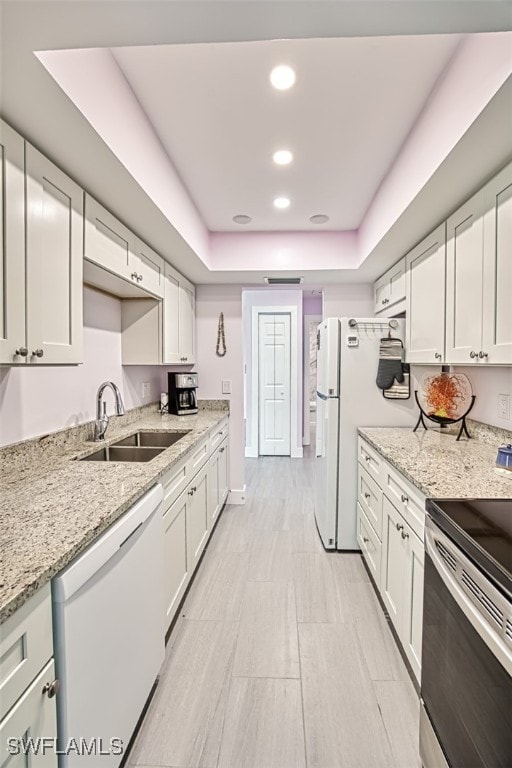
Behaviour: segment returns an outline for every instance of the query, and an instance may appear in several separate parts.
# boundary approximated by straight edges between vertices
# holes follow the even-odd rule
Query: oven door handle
[[[427,515],[425,530],[425,549],[440,577],[451,595],[482,640],[505,669],[512,676],[512,647],[508,645],[505,637],[507,617],[512,625],[509,602],[494,588],[473,564],[440,530]],[[473,601],[462,586],[460,580],[464,570],[476,586],[489,595],[493,602],[497,604],[503,615],[501,631],[496,623],[491,624],[486,615],[486,609]],[[439,553],[435,543],[437,539],[442,546],[449,554],[456,564],[455,571],[451,570]]]

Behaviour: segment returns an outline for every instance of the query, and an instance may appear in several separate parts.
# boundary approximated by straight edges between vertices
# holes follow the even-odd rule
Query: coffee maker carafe
[[[168,407],[169,413],[177,415],[186,415],[198,413],[196,391],[198,384],[197,373],[174,373],[168,372]]]

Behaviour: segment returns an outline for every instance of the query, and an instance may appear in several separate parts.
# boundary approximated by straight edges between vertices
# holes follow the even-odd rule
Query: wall
[[[242,286],[230,285],[224,286],[211,285],[196,287],[196,303],[197,369],[199,376],[198,397],[206,399],[230,399],[230,486],[233,491],[242,493],[245,489],[244,470],[244,426],[243,403],[243,350],[242,327]],[[218,320],[220,312],[224,313],[225,332],[227,352],[224,357],[217,357],[216,350]],[[222,394],[222,379],[229,379],[231,383],[231,394]]]
[[[453,372],[462,372],[467,375],[471,383],[476,399],[470,418],[512,431],[512,419],[507,420],[499,417],[497,399],[499,394],[509,394],[511,413],[512,417],[512,367],[475,367],[452,367]]]
[[[77,366],[63,366],[0,368],[0,445],[9,444],[89,421],[95,418],[95,398],[98,387],[104,380],[112,380],[120,387],[126,408],[132,408],[159,398],[161,380],[161,368],[153,366],[133,366],[121,368],[121,301],[89,288],[84,287],[84,364]],[[142,382],[151,382],[151,396],[144,401],[141,395]],[[113,395],[108,389],[104,395],[108,405],[108,414],[113,413]]]
[[[346,284],[342,285],[328,285],[324,287],[323,296],[323,317],[373,317],[374,311],[373,290],[373,286],[369,284]]]
[[[248,450],[248,455],[257,455],[258,450],[257,441],[257,436],[251,427],[251,420],[253,416],[253,402],[252,379],[253,372],[252,357],[252,307],[273,307],[284,306],[297,307],[297,330],[296,343],[297,353],[300,357],[299,363],[296,367],[295,381],[297,393],[296,434],[297,436],[295,446],[293,442],[293,428],[291,451],[293,455],[302,455],[303,417],[303,320],[302,290],[294,289],[260,289],[258,290],[244,290],[242,302],[243,308],[245,384],[245,402],[246,436],[245,445]],[[294,375],[292,362],[292,376]]]

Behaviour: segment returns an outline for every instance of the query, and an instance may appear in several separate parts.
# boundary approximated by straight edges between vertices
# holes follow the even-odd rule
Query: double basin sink
[[[82,461],[127,462],[146,462],[152,459],[184,437],[190,431],[172,432],[159,432],[139,431],[118,441],[80,459]]]

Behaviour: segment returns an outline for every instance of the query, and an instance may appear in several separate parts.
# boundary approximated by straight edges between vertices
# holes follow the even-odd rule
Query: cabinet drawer
[[[228,422],[228,418],[222,420],[222,422],[214,428],[210,434],[210,452],[212,453],[221,442],[225,439],[228,434],[229,429]]]
[[[425,497],[409,483],[405,479],[401,474],[396,471],[386,463],[385,468],[385,475],[383,485],[384,492],[389,499],[397,509],[405,518],[418,537],[423,541],[424,531],[425,507]]]
[[[357,537],[363,555],[377,587],[380,589],[380,579],[381,563],[382,545],[365,515],[360,505],[357,504],[358,519],[357,528]]]
[[[359,437],[358,440],[358,461],[367,471],[372,478],[380,485],[381,469],[383,463],[383,459],[379,455],[363,438]]]
[[[44,668],[19,700],[0,723],[0,747],[2,758],[1,766],[31,766],[41,768],[57,768],[56,739],[57,735],[56,716],[56,697],[49,698],[42,692],[44,685],[52,682],[55,678],[54,663],[52,659]],[[7,755],[10,747],[20,751],[16,757],[12,756],[3,763],[3,757]],[[30,741],[27,745],[27,739],[31,739],[34,746],[34,751],[30,751]],[[43,751],[43,743],[37,739],[45,739],[46,747]],[[40,749],[36,756],[35,752],[39,745]],[[22,751],[27,748],[27,755]]]
[[[193,479],[194,475],[202,468],[207,461],[210,455],[210,442],[209,437],[206,437],[193,452],[187,463],[187,470],[189,482]]]
[[[0,655],[0,719],[5,715],[52,656],[53,650],[51,599],[50,583],[47,583],[1,626]]]
[[[187,459],[182,459],[179,463],[175,465],[165,474],[161,480],[163,488],[163,501],[162,508],[164,512],[169,508],[184,490],[189,480],[189,476],[187,470]]]
[[[366,516],[373,527],[379,539],[382,539],[382,491],[364,468],[360,464],[358,475],[358,501]]]

